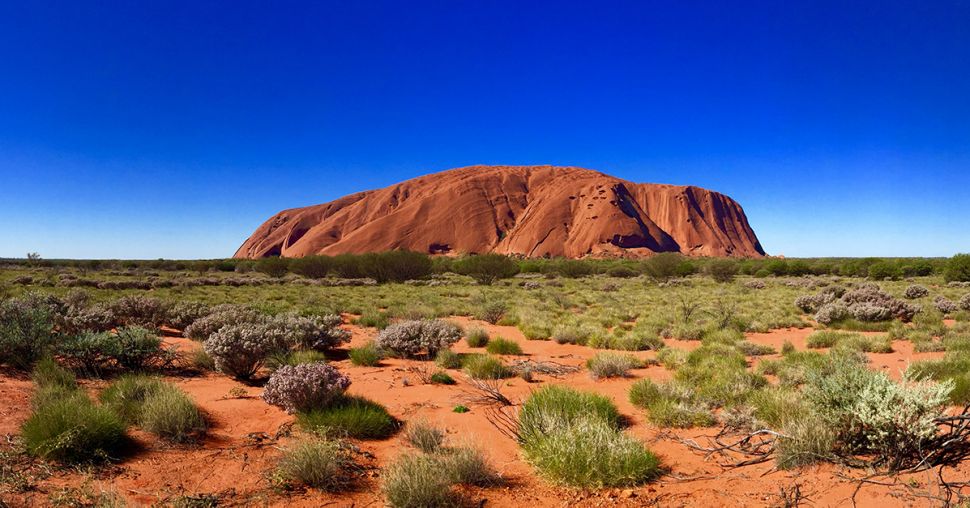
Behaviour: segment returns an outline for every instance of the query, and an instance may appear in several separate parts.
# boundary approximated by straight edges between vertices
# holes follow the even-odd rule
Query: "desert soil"
[[[792,471],[777,471],[770,462],[737,469],[723,469],[714,459],[697,454],[673,437],[705,443],[716,428],[664,431],[653,427],[626,398],[631,384],[640,378],[667,380],[671,373],[659,365],[636,370],[626,379],[593,380],[586,369],[557,378],[540,375],[530,384],[518,378],[508,380],[503,391],[513,401],[522,401],[533,389],[548,383],[560,383],[610,396],[631,423],[628,431],[645,441],[662,459],[668,473],[656,481],[637,488],[586,491],[552,486],[538,477],[521,458],[516,443],[487,421],[485,406],[469,401],[470,389],[460,381],[454,386],[423,384],[418,371],[429,363],[391,359],[376,367],[356,367],[343,357],[332,362],[353,379],[349,392],[383,403],[394,416],[405,421],[422,418],[446,428],[450,442],[475,444],[485,450],[504,477],[503,486],[464,489],[475,505],[548,507],[577,506],[784,506],[782,491],[798,487],[803,502],[818,507],[853,505],[879,507],[936,505],[919,494],[935,494],[935,471],[879,482],[892,484],[858,483],[865,473],[825,464]],[[382,441],[357,441],[359,460],[366,472],[359,487],[350,493],[333,494],[316,491],[282,491],[267,477],[284,447],[300,436],[293,417],[259,399],[261,388],[244,385],[220,374],[210,373],[193,377],[166,377],[189,394],[207,414],[212,428],[203,443],[193,446],[171,446],[139,431],[132,431],[139,449],[116,465],[95,469],[55,469],[38,476],[35,488],[23,494],[0,496],[8,505],[44,506],[69,488],[108,492],[122,497],[131,505],[169,504],[182,496],[217,496],[223,505],[313,506],[383,506],[378,469],[409,449],[398,436]],[[598,351],[586,347],[527,340],[517,328],[490,324],[459,317],[454,322],[484,327],[492,336],[518,341],[529,359],[579,366]],[[28,415],[32,385],[28,377],[0,371],[0,435],[8,444]],[[941,353],[914,353],[910,342],[896,341],[893,354],[870,354],[871,366],[898,377],[912,359],[941,357]],[[747,335],[751,341],[780,349],[786,339],[802,350],[812,329],[788,329]],[[375,330],[347,325],[353,334],[351,346],[363,345],[375,335]],[[185,351],[199,344],[167,332],[165,340]],[[948,479],[970,478],[970,463],[947,471]],[[668,340],[671,347],[693,348],[697,342]],[[102,381],[85,381],[92,392],[106,385]],[[458,403],[472,408],[468,413],[452,412]],[[653,358],[654,352],[636,352],[640,358]],[[454,347],[459,352],[469,351],[463,341]],[[465,379],[459,372],[451,372],[456,379]]]

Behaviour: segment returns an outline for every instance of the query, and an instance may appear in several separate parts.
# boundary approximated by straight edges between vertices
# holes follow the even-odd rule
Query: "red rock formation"
[[[591,170],[572,167],[534,166],[472,166],[419,177],[382,189],[352,194],[325,204],[282,211],[260,226],[235,253],[236,258],[256,258],[277,255],[296,257],[317,254],[329,255],[402,249],[439,254],[494,252],[530,256],[600,257],[613,256],[645,256],[656,252],[677,251],[694,256],[762,256],[763,250],[740,205],[725,195],[696,187],[632,183]]]

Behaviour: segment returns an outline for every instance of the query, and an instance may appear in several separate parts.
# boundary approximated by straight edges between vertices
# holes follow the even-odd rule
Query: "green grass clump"
[[[800,392],[787,387],[770,387],[753,393],[748,402],[754,409],[754,416],[760,421],[765,423],[771,428],[782,428],[811,411],[802,399]]]
[[[377,366],[383,358],[383,354],[381,352],[373,342],[370,342],[358,348],[351,348],[349,351],[349,357],[353,365],[362,366]]]
[[[735,346],[746,356],[759,356],[775,354],[776,351],[773,347],[766,345],[754,343],[746,340],[735,342]]]
[[[197,370],[206,371],[215,371],[216,369],[215,360],[201,347],[197,347],[190,352],[188,359],[191,366]]]
[[[657,352],[657,359],[663,366],[669,370],[675,370],[685,363],[686,363],[688,352],[680,348],[668,347],[664,347]]]
[[[403,433],[404,440],[414,447],[426,453],[430,453],[438,451],[442,446],[444,441],[445,435],[444,431],[423,420],[418,420],[409,423],[405,427]]]
[[[747,359],[736,347],[720,344],[705,345],[690,352],[684,364],[675,371],[674,376],[675,381],[692,391],[694,400],[711,406],[730,406],[744,402],[751,392],[766,385],[767,381],[763,376],[747,371]]]
[[[174,442],[186,442],[195,440],[206,431],[207,424],[203,415],[190,398],[183,391],[169,384],[163,384],[162,389],[147,398],[142,406],[140,422],[140,427],[147,431]]]
[[[760,362],[756,371],[761,374],[777,376],[781,384],[788,386],[797,386],[805,383],[807,373],[823,369],[829,364],[829,356],[816,351],[791,351],[778,360],[765,360]]]
[[[942,359],[934,360],[919,360],[910,365],[908,373],[913,379],[921,379],[926,378],[938,381],[950,380],[955,384],[949,395],[949,399],[951,403],[960,405],[970,403],[970,351],[958,350],[956,351],[948,351]]]
[[[490,339],[488,333],[483,328],[477,327],[472,327],[467,330],[466,337],[466,342],[468,346],[473,348],[484,347],[487,345]]]
[[[390,324],[390,317],[387,313],[379,311],[367,311],[355,320],[355,324],[365,327],[373,327],[382,330]]]
[[[519,414],[519,427],[520,441],[526,460],[536,468],[542,476],[555,483],[579,487],[610,487],[636,485],[654,478],[659,473],[659,460],[642,443],[620,431],[620,416],[615,406],[608,398],[596,394],[577,391],[557,384],[538,389],[524,403]]]
[[[519,414],[520,427],[519,431],[523,441],[537,439],[558,427],[566,427],[569,423],[582,417],[598,418],[614,429],[619,429],[621,420],[619,412],[609,398],[594,393],[578,391],[561,385],[549,385],[535,391],[523,404]]]
[[[439,457],[447,474],[452,482],[467,485],[486,486],[498,483],[501,479],[485,455],[480,449],[470,446],[460,446],[439,449]]]
[[[520,323],[518,327],[527,340],[549,340],[553,333],[550,327],[534,323]]]
[[[577,487],[596,488],[629,486],[643,483],[657,476],[659,472],[659,459],[639,441],[617,430],[599,418],[582,417],[541,438],[528,441],[523,444],[523,450],[526,460],[538,470],[542,476],[556,483]]]
[[[846,338],[837,343],[836,348],[873,353],[889,353],[893,352],[891,339],[887,337],[865,336],[860,335]]]
[[[97,461],[115,458],[127,445],[126,425],[118,416],[107,407],[96,405],[80,389],[66,390],[56,397],[51,397],[35,407],[34,411],[21,427],[21,438],[28,453],[38,457],[69,463]]]
[[[498,337],[488,342],[486,346],[486,351],[491,354],[506,355],[522,355],[523,352],[520,346],[517,342]]]
[[[62,367],[54,360],[50,357],[44,357],[36,363],[32,372],[32,380],[36,383],[39,388],[49,388],[53,387],[62,388],[68,390],[73,390],[77,388],[77,383],[74,374],[68,370]]]
[[[362,397],[344,395],[329,406],[324,408],[319,408],[297,414],[297,423],[305,430],[329,437],[343,437],[363,439],[382,439],[388,437],[396,432],[399,426],[398,422],[387,412],[386,408],[378,403]]]
[[[463,362],[463,369],[466,375],[475,379],[502,379],[515,376],[515,374],[501,359],[491,355],[484,355],[476,354],[466,356]]]
[[[435,361],[436,365],[444,369],[456,369],[461,368],[463,360],[462,355],[453,351],[450,349],[442,349],[436,354]]]
[[[160,392],[164,384],[159,378],[142,375],[126,375],[119,378],[101,392],[100,397],[102,404],[114,411],[120,418],[130,425],[137,425],[141,418],[144,404],[149,397]]]
[[[714,424],[716,420],[710,410],[693,400],[690,391],[682,389],[676,384],[672,383],[658,384],[648,379],[642,379],[632,385],[629,395],[629,399],[632,404],[646,410],[648,418],[651,422],[660,427],[687,428],[698,426],[709,426]]]
[[[452,489],[452,482],[438,458],[430,455],[422,454],[406,454],[399,457],[385,468],[382,473],[383,482],[381,489],[387,504],[393,508],[439,508],[460,506],[460,498]]]
[[[349,470],[354,467],[353,459],[337,440],[316,439],[301,442],[285,450],[275,471],[276,478],[288,483],[293,483],[332,492],[342,490],[353,482]]]
[[[649,421],[658,427],[681,428],[704,427],[713,426],[717,421],[713,414],[710,410],[699,404],[671,398],[663,398],[647,407]]]
[[[803,415],[790,421],[782,430],[782,435],[778,439],[776,445],[776,463],[780,469],[792,469],[806,465],[829,460],[833,457],[832,451],[836,443],[836,434],[828,424],[812,414]]]
[[[456,384],[456,380],[450,376],[447,372],[439,371],[432,374],[429,379],[432,384],[454,385]]]
[[[628,354],[608,353],[599,353],[588,360],[586,364],[591,376],[595,379],[619,377],[625,377],[629,375],[629,370],[644,367],[644,362],[635,356]]]
[[[141,375],[126,375],[115,381],[101,393],[100,398],[104,406],[115,412],[122,420],[131,425],[136,425],[147,431],[174,442],[187,442],[195,439],[205,432],[207,426],[204,416],[187,395],[175,386],[163,382],[157,378]]]
[[[821,330],[811,333],[806,339],[806,347],[814,349],[825,348],[831,348],[836,346],[840,342],[847,339],[861,337],[861,334],[847,332],[828,330]]]

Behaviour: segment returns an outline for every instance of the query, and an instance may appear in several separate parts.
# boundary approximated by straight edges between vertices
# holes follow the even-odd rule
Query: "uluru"
[[[531,257],[641,257],[660,252],[678,252],[688,256],[737,257],[757,257],[765,254],[740,205],[728,196],[700,187],[630,182],[597,171],[575,167],[537,166],[470,166],[422,176],[380,189],[354,193],[327,203],[281,211],[262,224],[237,250],[235,258],[288,257],[373,252],[399,249],[449,255],[490,252]]]

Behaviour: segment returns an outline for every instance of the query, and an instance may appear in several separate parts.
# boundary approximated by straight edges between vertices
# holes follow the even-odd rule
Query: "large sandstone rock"
[[[259,227],[234,254],[238,258],[255,258],[278,255],[296,257],[317,254],[329,255],[402,249],[439,254],[481,253],[492,252],[530,256],[600,257],[613,256],[645,256],[657,252],[674,251],[693,256],[762,256],[763,250],[740,205],[727,196],[697,187],[632,183],[591,170],[572,167],[534,166],[471,166],[419,177],[382,189],[356,193],[324,204],[281,211]]]

